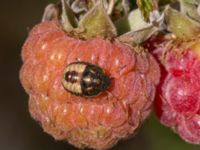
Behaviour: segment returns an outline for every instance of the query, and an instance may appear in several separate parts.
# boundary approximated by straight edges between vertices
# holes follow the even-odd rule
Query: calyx
[[[138,9],[132,10],[130,3],[129,5],[129,0],[79,0],[62,0],[57,4],[49,4],[46,8],[43,17],[42,21],[57,20],[64,31],[71,36],[76,37],[83,39],[89,39],[97,37],[109,39],[115,39],[122,42],[126,43],[130,45],[135,44],[139,44],[146,40],[151,35],[158,30],[159,26],[155,27],[152,22],[147,22],[143,21],[143,17]],[[162,20],[156,19],[158,25]],[[136,22],[143,22],[142,25]]]

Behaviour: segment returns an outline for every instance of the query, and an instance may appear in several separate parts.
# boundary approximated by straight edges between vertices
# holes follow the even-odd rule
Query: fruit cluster
[[[161,123],[171,128],[185,140],[191,143],[200,144],[200,51],[199,36],[200,28],[199,1],[190,2],[182,0],[175,4],[171,1],[166,1],[171,5],[162,5],[161,10],[156,0],[146,2],[138,0],[137,3],[141,13],[137,9],[132,11],[130,1],[96,0],[91,1],[81,0],[72,1],[66,0],[62,0],[57,4],[51,4],[46,7],[42,21],[32,29],[22,49],[22,55],[23,65],[20,71],[20,79],[22,84],[29,96],[29,109],[33,118],[39,122],[44,130],[58,140],[65,140],[79,148],[107,149],[111,147],[120,140],[134,135],[143,122],[149,115],[152,109],[153,101],[155,105],[155,110]],[[180,10],[176,10],[173,6],[179,5]]]

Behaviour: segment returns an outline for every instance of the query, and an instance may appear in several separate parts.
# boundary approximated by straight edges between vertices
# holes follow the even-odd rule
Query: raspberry
[[[57,19],[52,20],[46,20],[34,27],[30,33],[22,49],[23,66],[20,72],[20,77],[22,84],[29,96],[29,109],[33,118],[39,122],[44,130],[58,140],[65,140],[79,148],[83,148],[87,147],[97,149],[106,149],[111,147],[121,139],[124,139],[134,134],[143,121],[149,116],[155,93],[155,87],[158,83],[160,74],[158,65],[152,56],[141,48],[137,47],[128,46],[118,40],[99,37],[85,38],[77,38],[77,34],[72,36],[61,28],[60,23]],[[65,89],[62,83],[63,74],[67,65],[78,61],[98,65],[110,79],[110,87],[100,94],[92,97],[77,96]]]
[[[160,34],[152,36],[144,45],[150,50],[158,60],[162,69],[161,74],[161,80],[157,89],[156,99],[155,104],[155,110],[158,117],[161,123],[171,128],[180,135],[181,138],[190,143],[196,144],[200,144],[200,127],[199,123],[200,113],[200,96],[199,92],[200,88],[200,77],[199,79],[200,71],[199,69],[200,61],[198,54],[199,48],[199,41],[198,39],[190,41],[168,40],[165,39],[164,35]]]
[[[190,143],[195,144],[200,144],[200,102],[200,96],[199,92],[200,88],[200,72],[199,68],[200,62],[200,45],[199,34],[200,28],[199,15],[193,15],[195,14],[199,14],[196,1],[192,2],[181,1],[173,4],[167,5],[163,13],[164,17],[165,23],[163,22],[158,26],[162,28],[162,32],[159,32],[150,37],[144,44],[143,46],[148,49],[155,56],[157,60],[160,64],[161,72],[161,79],[157,89],[155,104],[155,108],[156,114],[162,124],[172,129],[184,140]],[[175,6],[179,6],[181,9],[177,11]]]

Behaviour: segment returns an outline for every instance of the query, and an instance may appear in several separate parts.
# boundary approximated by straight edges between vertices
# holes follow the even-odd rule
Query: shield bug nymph
[[[74,62],[68,65],[67,65],[64,71],[64,75],[62,81],[64,88],[71,93],[78,96],[83,96],[87,97],[96,96],[100,94],[102,92],[106,90],[107,90],[110,85],[110,79],[105,73],[103,69],[96,65],[85,62]]]

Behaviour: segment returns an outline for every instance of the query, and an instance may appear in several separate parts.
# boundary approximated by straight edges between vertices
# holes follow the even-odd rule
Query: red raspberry
[[[157,114],[162,124],[172,128],[175,131],[186,141],[191,143],[198,144],[200,143],[200,92],[199,94],[200,86],[200,67],[199,50],[200,48],[199,39],[185,42],[181,42],[176,40],[171,41],[165,39],[163,35],[159,34],[153,36],[145,43],[145,47],[148,48],[161,63],[162,72],[161,75],[161,81],[158,87],[155,105],[156,114]]]
[[[40,123],[44,130],[58,140],[65,140],[77,147],[82,148],[88,147],[96,149],[106,149],[117,143],[120,139],[124,139],[134,134],[143,121],[146,119],[150,112],[155,93],[155,87],[159,81],[159,68],[153,57],[141,48],[128,46],[114,39],[110,40],[101,38],[95,38],[83,40],[69,36],[60,26],[59,22],[54,20],[41,23],[32,29],[23,47],[22,52],[23,65],[20,73],[20,77],[22,84],[29,96],[29,109],[32,117]],[[66,90],[63,86],[62,81],[64,71],[67,65],[76,61],[81,61],[97,65],[105,71],[105,74],[109,76],[111,80],[110,86],[106,91],[99,95],[92,97],[83,97],[74,95]]]
[[[153,35],[144,43],[144,47],[148,49],[157,59],[160,64],[161,72],[161,79],[157,88],[157,92],[155,104],[155,109],[156,113],[159,118],[161,123],[171,128],[181,136],[185,141],[196,144],[200,144],[200,96],[199,92],[200,88],[200,43],[199,37],[200,33],[199,2],[195,1],[175,1],[177,2],[170,1],[158,4],[158,1],[151,1],[145,5],[154,6],[150,4],[156,4],[153,12],[148,11],[141,1],[138,1],[138,5],[143,15],[144,19],[148,20],[153,27],[157,28],[160,32]],[[156,14],[161,11],[162,11],[158,17],[158,22],[156,22]],[[162,5],[162,9],[157,8],[159,4]]]

